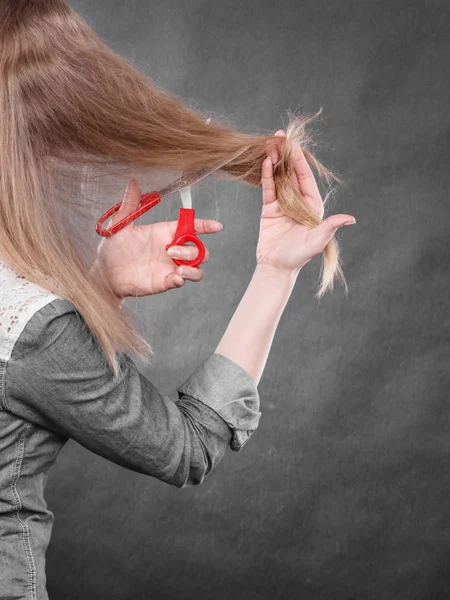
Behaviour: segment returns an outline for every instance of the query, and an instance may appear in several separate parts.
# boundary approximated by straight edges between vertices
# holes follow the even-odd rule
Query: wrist
[[[91,279],[95,277],[97,272],[99,272],[100,266],[98,262],[98,259],[96,259],[88,273],[88,277]],[[122,308],[125,297],[119,295],[115,293],[114,295],[116,296],[119,307]]]
[[[277,299],[283,302],[287,301],[294,288],[297,279],[298,271],[281,269],[268,265],[257,264],[252,279],[253,284],[257,286],[263,296],[270,296],[274,301]]]
[[[302,267],[295,269],[288,268],[284,269],[270,265],[265,264],[261,263],[257,263],[255,270],[255,273],[258,273],[265,277],[269,279],[282,280],[290,281],[295,283],[297,277]]]

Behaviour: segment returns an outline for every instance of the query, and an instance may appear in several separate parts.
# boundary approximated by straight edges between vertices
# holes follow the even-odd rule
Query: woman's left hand
[[[136,225],[132,222],[111,237],[102,239],[99,245],[95,262],[90,272],[94,274],[96,269],[100,269],[107,277],[119,299],[131,296],[144,296],[161,293],[182,286],[185,279],[196,282],[203,279],[204,271],[199,267],[177,266],[164,247],[172,241],[177,227],[177,220],[146,225]],[[127,188],[122,206],[112,217],[107,226],[110,227],[138,208],[141,198],[140,183],[131,179]],[[194,227],[197,234],[215,233],[222,229],[222,224],[216,220],[194,219]],[[188,261],[194,260],[198,254],[197,246],[173,246],[170,250],[177,248],[180,252],[178,259]],[[209,261],[209,252],[206,248],[204,262]]]
[[[302,193],[305,202],[309,203],[311,207],[321,221],[316,227],[310,228],[298,223],[285,214],[278,203],[272,163],[278,161],[282,146],[285,142],[285,133],[282,129],[273,134],[278,137],[279,141],[276,145],[270,144],[267,149],[268,158],[263,161],[262,170],[262,189],[263,203],[257,252],[257,264],[280,270],[298,274],[299,270],[314,257],[323,252],[327,244],[333,236],[339,227],[356,223],[355,218],[348,214],[337,214],[330,216],[323,220],[324,208],[320,192],[311,169],[299,144],[295,141],[296,158],[291,178],[293,188]]]

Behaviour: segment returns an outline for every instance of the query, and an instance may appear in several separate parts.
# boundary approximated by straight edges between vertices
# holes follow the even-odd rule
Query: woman
[[[256,429],[260,418],[258,388],[278,322],[303,265],[324,251],[325,265],[320,295],[331,286],[335,275],[341,276],[334,232],[355,219],[342,213],[323,220],[324,206],[310,164],[328,178],[333,177],[306,148],[306,119],[292,117],[286,130],[271,136],[247,135],[219,123],[206,124],[203,116],[160,89],[102,43],[88,25],[61,0],[0,0],[0,255],[0,387],[0,598],[46,599],[45,556],[54,519],[43,498],[48,472],[66,441],[71,437],[90,450],[123,466],[179,487],[200,484],[229,447],[238,452]],[[174,235],[176,222],[139,226],[131,224],[98,246],[94,265],[87,261],[82,242],[83,231],[69,227],[63,207],[75,208],[87,169],[127,173],[138,167],[180,169],[199,174],[206,166],[215,166],[231,177],[262,186],[263,201],[255,273],[215,352],[178,388],[178,400],[173,400],[144,377],[126,351],[151,353],[150,347],[133,327],[122,308],[123,298],[161,293],[183,285],[179,278],[200,282],[204,274],[201,268],[176,267],[165,247]],[[131,178],[123,204],[110,225],[140,205],[140,183]],[[213,233],[222,227],[217,221],[196,219],[197,234]],[[180,259],[195,259],[196,248],[178,247]]]

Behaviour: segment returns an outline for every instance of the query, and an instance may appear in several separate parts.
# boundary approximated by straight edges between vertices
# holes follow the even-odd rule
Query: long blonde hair
[[[88,168],[120,173],[132,168],[172,169],[195,172],[217,164],[217,174],[260,186],[262,160],[266,157],[266,143],[276,139],[271,135],[242,133],[216,119],[206,124],[205,116],[159,86],[107,46],[86,22],[62,0],[0,0],[0,253],[15,271],[72,303],[98,342],[108,363],[118,376],[117,352],[133,351],[143,358],[153,355],[153,351],[119,305],[108,281],[99,273],[91,278],[79,231],[70,226],[65,210],[69,204],[81,207],[78,194]],[[286,144],[274,171],[278,202],[285,213],[296,222],[314,228],[321,220],[291,183],[294,157],[292,141],[298,140],[310,165],[329,184],[340,179],[319,162],[306,147],[312,142],[305,128],[318,115],[302,116],[290,114],[286,130]],[[319,298],[332,287],[336,276],[345,284],[336,240],[332,238],[325,248]]]

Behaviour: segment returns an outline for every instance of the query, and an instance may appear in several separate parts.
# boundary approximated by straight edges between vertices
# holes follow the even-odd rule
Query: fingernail
[[[176,283],[179,285],[183,285],[185,280],[181,277],[177,277],[176,279]]]
[[[215,229],[218,231],[223,229],[223,224],[221,223],[215,223]]]
[[[344,226],[351,225],[355,224],[357,222],[355,221],[350,221],[346,222],[343,224]]]
[[[175,257],[180,257],[180,250],[176,248],[172,247],[167,250],[167,254],[172,257],[177,258]]]

